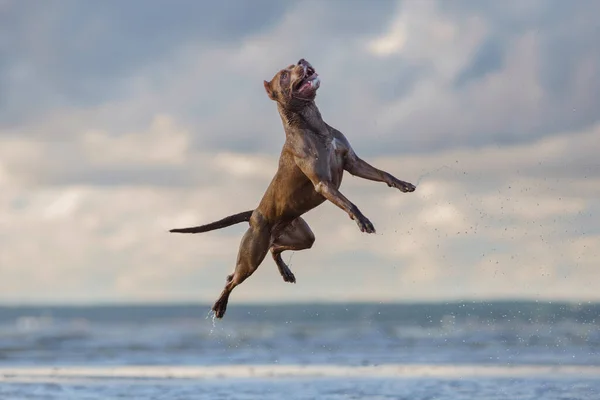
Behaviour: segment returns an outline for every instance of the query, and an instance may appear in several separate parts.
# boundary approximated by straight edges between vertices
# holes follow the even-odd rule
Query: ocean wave
[[[408,378],[429,377],[441,378],[508,377],[515,378],[549,376],[563,378],[581,377],[600,378],[600,367],[567,365],[557,366],[535,365],[512,366],[468,365],[391,364],[372,366],[312,365],[258,365],[187,366],[140,366],[94,367],[21,368],[7,367],[0,368],[0,381],[8,382],[21,381],[29,379],[52,381],[62,379],[120,379],[124,378],[151,379],[197,379],[260,378],[336,377],[351,378]]]
[[[225,320],[214,322],[198,307],[152,307],[58,308],[49,310],[15,309],[0,311],[0,365],[133,364],[227,364],[282,363],[364,365],[412,362],[424,363],[543,364],[600,365],[600,328],[590,311],[595,308],[533,308],[497,305],[487,311],[479,306],[463,311],[463,306],[360,305],[355,307],[336,305],[292,306],[234,307]],[[563,316],[558,317],[548,314],[553,310]]]

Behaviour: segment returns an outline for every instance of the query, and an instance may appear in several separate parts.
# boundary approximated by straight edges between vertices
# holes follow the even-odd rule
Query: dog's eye
[[[284,80],[288,78],[288,74],[287,72],[283,72],[282,75],[282,79],[284,79]]]

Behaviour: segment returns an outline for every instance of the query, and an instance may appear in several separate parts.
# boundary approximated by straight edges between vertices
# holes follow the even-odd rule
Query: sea
[[[224,320],[214,320],[207,304],[70,306],[30,306],[0,307],[0,400],[25,399],[253,399],[270,400],[319,399],[404,399],[408,400],[461,399],[587,399],[600,400],[600,304],[529,301],[459,302],[399,304],[380,303],[248,305],[232,300]]]

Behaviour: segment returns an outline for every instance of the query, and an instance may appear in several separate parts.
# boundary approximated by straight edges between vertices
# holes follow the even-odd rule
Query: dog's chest
[[[341,142],[335,138],[334,138],[326,144],[327,151],[329,156],[330,162],[333,162],[338,163],[342,161],[343,157],[343,146]]]
[[[343,174],[344,160],[344,151],[343,144],[337,139],[333,138],[330,142],[327,143],[327,149],[329,157],[329,165],[333,180],[336,181],[341,180],[341,174]]]
[[[330,143],[330,148],[331,146],[332,151],[336,152],[338,151],[338,147],[339,143],[336,138],[333,138]]]

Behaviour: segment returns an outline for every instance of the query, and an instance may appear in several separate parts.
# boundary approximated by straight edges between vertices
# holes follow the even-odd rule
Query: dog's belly
[[[317,193],[312,182],[299,170],[289,173],[279,179],[274,179],[270,187],[258,208],[265,217],[278,225],[287,223],[293,220],[321,204],[326,200],[321,194]],[[335,178],[332,182],[336,188],[339,188],[341,181],[341,177],[336,174]]]
[[[278,214],[282,216],[285,219],[293,220],[310,210],[318,206],[324,202],[325,198],[316,191],[312,182],[305,178],[302,182],[298,182],[292,190],[286,193],[283,193]]]
[[[288,159],[284,153],[277,173],[266,192],[258,208],[267,219],[277,225],[284,225],[323,203],[327,200],[315,190],[314,184],[295,163],[292,159]],[[337,189],[341,186],[344,170],[344,149],[335,139],[326,145],[317,157],[321,157],[321,163],[317,166],[320,176]]]

